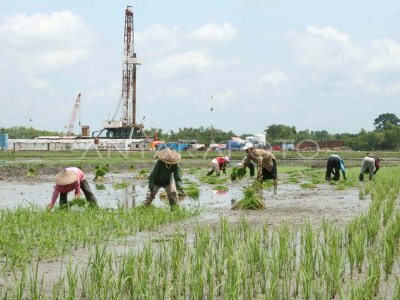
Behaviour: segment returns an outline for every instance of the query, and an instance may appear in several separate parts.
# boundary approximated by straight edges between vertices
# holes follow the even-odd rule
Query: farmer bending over
[[[345,171],[345,166],[343,160],[337,155],[331,155],[328,159],[326,169],[326,175],[325,180],[331,181],[331,177],[332,173],[334,175],[333,180],[336,181],[340,180],[340,170],[341,170],[344,179],[346,180]]]
[[[366,156],[363,161],[363,162],[359,176],[359,180],[362,181],[363,181],[365,172],[366,173],[369,173],[369,180],[371,180],[374,178],[373,177],[379,169],[380,167],[380,159],[376,156]]]
[[[60,196],[60,203],[59,203],[62,208],[67,206],[67,195],[69,191],[75,190],[75,197],[79,198],[81,193],[79,192],[82,190],[88,203],[93,207],[97,206],[97,200],[95,196],[92,192],[86,179],[83,171],[78,168],[74,167],[69,167],[64,170],[60,172],[56,175],[56,185],[54,188],[53,195],[51,200],[47,207],[49,211],[52,209],[56,202],[59,194]]]
[[[207,176],[208,176],[212,175],[214,171],[216,172],[216,176],[220,176],[220,170],[222,170],[224,175],[225,173],[226,175],[226,164],[229,163],[229,157],[227,156],[223,156],[225,157],[217,157],[213,159],[212,160],[212,166],[210,170],[207,174]]]
[[[147,194],[144,202],[144,206],[149,206],[154,199],[158,191],[162,187],[166,191],[171,208],[177,205],[177,188],[179,191],[179,197],[184,197],[185,193],[182,188],[181,173],[178,163],[181,159],[181,155],[173,149],[167,148],[156,152],[159,159],[156,164],[149,177],[149,185]],[[173,175],[174,180],[170,180]]]
[[[254,163],[257,167],[258,172],[257,175],[257,180],[262,182],[269,179],[273,179],[274,189],[274,194],[278,193],[277,192],[277,170],[276,159],[273,153],[266,150],[260,149],[254,149],[253,144],[247,142],[243,148],[247,154],[245,158],[243,159],[242,164],[243,167],[247,167]]]

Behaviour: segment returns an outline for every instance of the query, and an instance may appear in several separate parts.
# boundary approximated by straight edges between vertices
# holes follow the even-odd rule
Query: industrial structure
[[[122,77],[122,86],[121,97],[116,110],[112,119],[104,122],[103,128],[97,136],[99,136],[106,129],[106,138],[133,139],[141,138],[143,134],[143,124],[138,124],[136,118],[136,73],[137,67],[142,64],[138,60],[134,51],[134,24],[133,20],[134,16],[131,6],[127,6],[125,13],[124,40],[124,65]],[[118,120],[115,119],[121,106],[122,106],[122,117]]]
[[[79,109],[80,109],[81,93],[79,93],[75,102],[73,108],[69,121],[65,126],[65,133],[64,133],[66,137],[69,137],[74,135],[73,131],[74,129],[74,124],[75,124]]]

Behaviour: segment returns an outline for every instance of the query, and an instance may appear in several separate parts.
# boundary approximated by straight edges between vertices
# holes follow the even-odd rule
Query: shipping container
[[[8,149],[8,134],[2,133],[0,135],[0,150],[4,150],[4,151]]]

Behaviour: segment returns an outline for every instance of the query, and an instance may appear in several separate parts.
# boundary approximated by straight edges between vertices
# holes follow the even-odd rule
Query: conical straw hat
[[[157,155],[160,160],[168,164],[177,164],[181,159],[181,155],[176,151],[172,149],[168,148],[167,148],[160,151],[157,151]]]
[[[56,175],[56,185],[58,185],[62,186],[71,184],[77,181],[78,179],[76,172],[65,170],[60,172]]]

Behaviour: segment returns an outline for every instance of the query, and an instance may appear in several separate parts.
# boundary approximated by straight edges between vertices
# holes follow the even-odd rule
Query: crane
[[[73,108],[69,121],[65,126],[66,130],[65,136],[67,137],[73,135],[74,124],[75,124],[78,112],[80,107],[80,103],[81,93],[79,93],[75,102]]]

